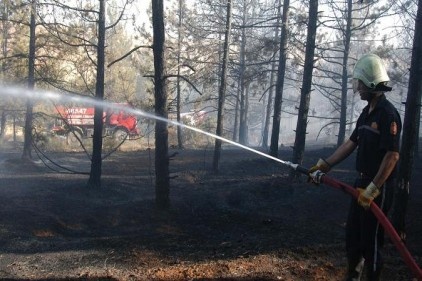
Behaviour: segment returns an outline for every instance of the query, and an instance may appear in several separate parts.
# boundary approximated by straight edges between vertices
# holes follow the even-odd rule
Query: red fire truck
[[[56,108],[59,115],[58,122],[53,128],[53,132],[58,135],[66,136],[72,141],[76,141],[77,138],[82,139],[92,137],[94,128],[94,107],[72,107],[58,106]],[[113,137],[117,140],[132,139],[136,138],[140,133],[137,127],[137,120],[135,116],[126,113],[122,110],[106,109],[103,114],[103,121],[104,135]],[[119,104],[120,109],[124,104]]]

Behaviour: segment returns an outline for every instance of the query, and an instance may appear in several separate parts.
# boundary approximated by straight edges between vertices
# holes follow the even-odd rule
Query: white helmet
[[[368,54],[361,57],[357,62],[354,68],[353,73],[353,78],[361,80],[369,89],[376,91],[391,91],[391,87],[389,87],[385,84],[390,80],[388,76],[387,72],[382,61],[380,57],[374,54]]]

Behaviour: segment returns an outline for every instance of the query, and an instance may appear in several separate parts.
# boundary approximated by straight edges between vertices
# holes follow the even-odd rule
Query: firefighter
[[[385,93],[393,89],[387,85],[389,78],[381,59],[376,54],[366,54],[358,60],[353,71],[353,93],[359,93],[362,100],[367,101],[367,105],[360,114],[355,128],[349,139],[337,148],[333,154],[325,159],[319,159],[315,166],[310,169],[310,179],[315,183],[319,183],[318,172],[328,173],[337,164],[346,158],[357,148],[356,157],[356,164],[357,176],[354,186],[359,192],[359,198],[351,202],[346,225],[346,249],[348,264],[347,276],[346,280],[360,280],[364,268],[368,280],[380,280],[380,275],[383,264],[380,250],[383,244],[384,234],[376,218],[369,209],[370,204],[374,201],[386,215],[391,204],[396,178],[397,163],[399,159],[399,149],[400,135],[402,126],[400,117],[396,109],[386,98]]]

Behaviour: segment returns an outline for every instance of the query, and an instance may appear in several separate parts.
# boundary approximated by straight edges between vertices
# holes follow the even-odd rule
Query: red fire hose
[[[388,219],[384,214],[380,208],[373,202],[370,206],[371,210],[379,222],[383,227],[385,231],[389,236],[404,260],[405,262],[412,272],[417,280],[422,281],[422,271],[410,253],[392,225]],[[354,197],[354,198],[358,198],[359,192],[354,188],[346,184],[336,180],[324,174],[321,178],[321,182],[334,188],[340,189],[348,193]]]

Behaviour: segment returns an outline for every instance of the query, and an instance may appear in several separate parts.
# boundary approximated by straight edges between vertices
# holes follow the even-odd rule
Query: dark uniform
[[[369,113],[369,105],[364,108],[358,119],[356,127],[349,139],[358,145],[356,163],[356,169],[359,173],[355,183],[355,187],[365,188],[373,179],[377,173],[384,157],[387,151],[399,152],[400,133],[402,126],[400,117],[394,106],[382,94],[373,111]],[[346,232],[346,250],[349,262],[349,272],[349,276],[354,276],[358,277],[362,260],[363,257],[367,268],[368,280],[378,280],[382,264],[381,256],[379,250],[383,244],[384,233],[373,213],[365,209],[358,204],[357,200],[353,199],[351,203],[347,221]],[[388,179],[382,187],[380,187],[381,193],[374,201],[386,214],[391,206],[397,169],[395,168]]]

